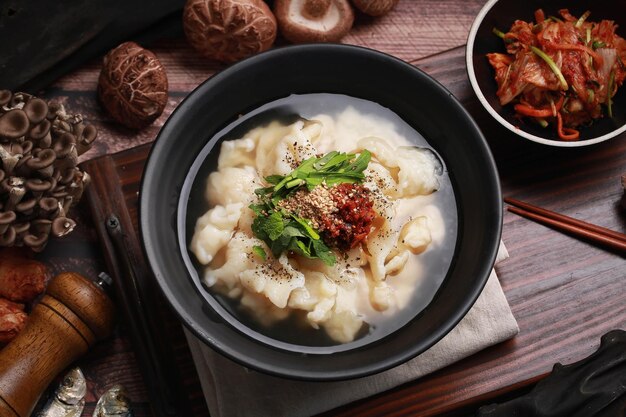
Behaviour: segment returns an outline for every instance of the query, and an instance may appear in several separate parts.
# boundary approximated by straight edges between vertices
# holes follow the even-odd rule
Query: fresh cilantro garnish
[[[323,183],[329,186],[345,183],[353,183],[362,182],[364,178],[363,172],[367,167],[371,157],[371,153],[364,149],[359,156],[333,151],[321,157],[310,157],[303,162],[287,176],[275,175],[264,177],[269,186],[255,189],[255,193],[258,197],[259,202],[248,206],[256,215],[252,225],[252,230],[255,236],[265,242],[271,250],[273,255],[277,258],[283,251],[292,251],[309,259],[319,259],[329,266],[335,265],[336,260],[335,255],[321,238],[319,233],[313,228],[309,219],[302,218],[279,207],[278,203],[300,188],[305,186],[310,191],[317,186]],[[254,246],[253,251],[265,260],[265,251],[259,246]]]
[[[264,211],[267,215],[261,213],[257,215],[252,224],[252,230],[255,236],[265,242],[270,248],[274,257],[279,257],[282,252],[287,251],[292,251],[308,258],[314,259],[318,258],[331,267],[336,261],[335,257],[330,249],[321,239],[319,235],[310,225],[308,220],[266,206]],[[257,247],[262,250],[262,248],[256,246],[252,249],[258,254]]]
[[[255,190],[256,194],[262,193],[264,195],[270,192],[283,198],[293,190],[305,185],[311,190],[323,182],[330,186],[342,183],[355,183],[363,181],[364,177],[363,171],[366,169],[371,158],[371,153],[364,149],[359,156],[355,159],[356,155],[333,151],[321,157],[312,157],[305,160],[294,170],[288,176],[273,175],[265,178],[268,183],[275,185],[272,187],[268,187]]]
[[[265,261],[267,259],[267,255],[263,247],[262,247],[258,245],[254,245],[253,248],[253,252],[263,260]]]

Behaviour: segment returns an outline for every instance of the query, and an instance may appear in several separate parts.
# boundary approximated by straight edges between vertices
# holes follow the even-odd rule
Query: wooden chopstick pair
[[[626,235],[606,228],[595,225],[579,220],[554,212],[511,198],[504,198],[504,202],[509,204],[508,209],[511,212],[557,229],[585,239],[622,253],[626,255]]]

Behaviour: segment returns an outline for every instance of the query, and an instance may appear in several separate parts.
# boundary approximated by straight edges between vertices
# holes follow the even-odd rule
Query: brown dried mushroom
[[[337,42],[347,34],[351,28],[354,20],[354,14],[351,6],[347,0],[276,0],[274,4],[274,12],[282,35],[291,42],[296,43],[329,42]]]
[[[352,0],[352,3],[362,12],[372,16],[381,16],[387,13],[396,6],[399,0]]]
[[[89,176],[77,167],[78,156],[88,150],[98,134],[93,126],[84,124],[81,115],[68,115],[61,104],[49,103],[25,93],[12,93],[6,90],[0,90],[0,247],[26,246],[35,251],[43,250],[50,235],[63,236],[74,228],[75,222],[66,216],[71,206],[78,202],[89,181]]]
[[[262,0],[187,0],[183,13],[183,25],[186,36],[189,42],[199,53],[208,58],[224,62],[233,62],[270,48],[276,38],[277,30],[276,20],[269,8]]]
[[[168,92],[168,82],[165,70],[155,54],[133,42],[125,42],[109,52],[104,58],[98,85],[98,94],[101,102],[111,116],[119,123],[132,129],[140,129],[150,124],[160,116],[167,104]]]

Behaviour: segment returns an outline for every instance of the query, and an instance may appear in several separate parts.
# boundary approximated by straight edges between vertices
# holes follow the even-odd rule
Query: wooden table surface
[[[614,328],[626,328],[626,264],[624,258],[508,213],[504,217],[503,239],[512,255],[496,269],[505,293],[520,327],[520,334],[511,340],[483,351],[429,376],[374,397],[328,412],[324,416],[423,416],[471,414],[477,406],[529,386],[547,374],[555,362],[570,363],[586,356],[597,348],[601,335]],[[469,87],[464,65],[464,46],[471,23],[485,0],[401,0],[396,9],[379,19],[358,16],[351,34],[343,42],[375,48],[415,64],[444,84],[474,116],[492,148],[499,169],[504,194],[622,232],[626,229],[626,216],[617,207],[622,191],[618,177],[626,171],[626,134],[590,148],[560,149],[542,146],[522,140],[496,124],[479,104]],[[90,62],[59,80],[40,95],[62,101],[71,113],[81,113],[100,130],[97,142],[82,160],[128,149],[154,140],[161,126],[177,105],[191,90],[223,66],[198,57],[183,39],[160,40],[151,47],[167,69],[170,86],[170,98],[164,114],[151,126],[135,133],[116,125],[100,108],[95,94],[101,59]],[[91,414],[97,396],[114,383],[124,384],[129,390],[137,417],[153,415],[133,351],[124,329],[120,327],[113,338],[101,343],[79,362],[89,381],[85,416]],[[42,256],[55,271],[76,270],[94,276],[104,267],[86,203],[82,202],[77,209],[80,225],[68,239],[51,243]],[[194,416],[209,415],[203,404],[200,387],[197,383],[188,389],[195,405]],[[193,376],[194,368],[190,366],[182,370]]]

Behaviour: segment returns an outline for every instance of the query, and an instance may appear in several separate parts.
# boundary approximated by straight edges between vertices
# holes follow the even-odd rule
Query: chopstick
[[[506,208],[511,212],[557,229],[602,245],[622,253],[626,253],[626,235],[606,228],[589,223],[554,212],[511,198],[504,198],[504,202],[510,205]]]

